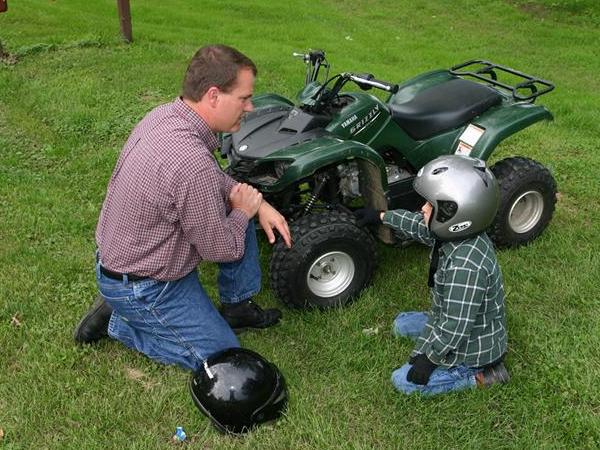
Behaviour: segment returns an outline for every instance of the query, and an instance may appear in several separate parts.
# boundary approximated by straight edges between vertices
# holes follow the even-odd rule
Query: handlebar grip
[[[324,59],[325,57],[325,52],[322,50],[315,50],[309,52],[309,57],[310,55],[311,59]]]
[[[398,85],[375,79],[371,74],[360,75],[352,74],[347,74],[348,78],[355,82],[360,86],[369,86],[373,87],[392,93],[396,93],[398,90]]]
[[[325,52],[322,50],[314,50],[307,53],[303,53],[293,52],[292,55],[294,57],[301,57],[304,62],[313,64],[314,65],[318,63],[323,63],[325,60]]]
[[[398,84],[393,83],[389,83],[385,81],[374,79],[370,79],[371,82],[379,84],[381,86],[380,88],[384,90],[393,94],[397,92],[399,87]],[[378,87],[380,86],[375,86]]]

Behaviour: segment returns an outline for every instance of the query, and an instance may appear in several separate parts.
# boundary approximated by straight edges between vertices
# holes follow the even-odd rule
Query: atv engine
[[[355,162],[350,162],[352,163],[337,166],[340,181],[340,191],[344,199],[351,199],[358,198],[362,196],[360,189],[359,174],[358,164]],[[392,185],[397,182],[413,176],[408,170],[393,164],[388,164],[386,167],[387,179],[388,185]]]

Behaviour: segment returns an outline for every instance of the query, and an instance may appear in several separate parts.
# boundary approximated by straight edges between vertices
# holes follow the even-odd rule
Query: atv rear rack
[[[556,87],[550,82],[524,73],[511,68],[483,60],[471,60],[454,66],[448,71],[452,74],[461,77],[470,76],[506,90],[510,92],[515,100],[534,103],[536,98],[553,90]],[[512,84],[499,81],[497,72],[512,75],[517,81],[522,78],[523,81]],[[524,90],[529,92],[524,94]]]

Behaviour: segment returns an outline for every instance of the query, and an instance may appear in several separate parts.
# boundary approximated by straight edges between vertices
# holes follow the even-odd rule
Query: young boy
[[[502,361],[507,349],[507,336],[502,275],[496,257],[493,244],[485,232],[494,219],[498,207],[499,197],[497,181],[483,161],[465,156],[450,155],[440,157],[425,165],[418,173],[414,182],[415,191],[427,201],[419,214],[400,209],[386,212],[366,208],[355,211],[358,225],[388,225],[402,237],[420,242],[433,247],[429,273],[429,284],[432,296],[432,306],[429,312],[402,312],[395,318],[393,331],[396,335],[409,337],[417,342],[408,363],[392,372],[392,381],[396,389],[407,394],[418,391],[424,394],[437,394],[474,387],[507,382],[510,377]]]

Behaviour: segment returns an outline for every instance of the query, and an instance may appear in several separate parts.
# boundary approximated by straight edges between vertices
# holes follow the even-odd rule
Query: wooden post
[[[8,8],[7,1],[8,0],[0,0],[0,13],[5,12],[6,12]]]
[[[130,8],[130,4],[129,0],[117,0],[117,4],[119,16],[121,33],[125,42],[132,43],[132,29]]]

